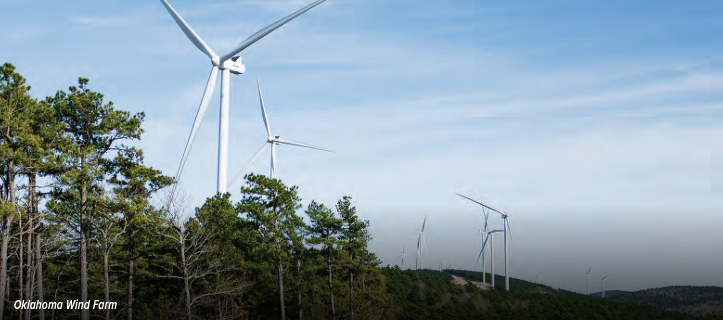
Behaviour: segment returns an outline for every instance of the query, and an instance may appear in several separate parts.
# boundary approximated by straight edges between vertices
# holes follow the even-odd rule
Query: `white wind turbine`
[[[268,135],[267,140],[248,162],[243,167],[229,184],[229,187],[244,171],[261,153],[267,146],[271,145],[270,178],[275,178],[276,157],[275,156],[276,152],[274,148],[278,145],[289,145],[331,152],[331,151],[323,148],[287,139],[283,139],[279,136],[272,135],[270,124],[266,113],[265,106],[258,79],[257,76],[257,87],[259,95],[259,98],[263,121]]]
[[[605,275],[605,276],[601,278],[601,297],[604,298],[605,296],[604,284],[604,280],[609,276],[607,275]]]
[[[485,255],[484,251],[485,247],[484,244],[489,236],[488,231],[489,233],[488,223],[489,213],[486,211],[484,205],[482,208],[485,220],[483,229],[478,229],[478,234],[482,234],[482,241],[483,245],[478,256],[476,264],[480,263],[479,262],[481,256],[482,260],[483,272],[483,279],[482,283],[485,284],[486,282],[486,270]],[[479,204],[480,203],[468,197],[461,194],[457,193],[457,195],[474,202]],[[490,248],[490,253],[492,250]]]
[[[427,216],[425,215],[423,223],[421,230],[418,230],[418,234],[417,253],[417,265],[414,267],[418,270],[422,265],[422,258],[423,248],[426,243],[425,241],[424,234],[426,224],[426,220]]]
[[[486,233],[487,235],[484,243],[480,252],[481,253],[483,252],[486,246],[488,241],[489,241],[490,249],[490,255],[491,275],[491,288],[495,289],[495,277],[494,266],[493,241],[494,237],[492,236],[496,233],[500,233],[505,231],[503,230],[491,230]]]
[[[590,267],[588,271],[585,274],[587,278],[587,294],[589,297],[589,277],[591,270],[592,267]]]
[[[184,33],[197,48],[211,59],[212,67],[191,131],[189,135],[177,173],[175,177],[179,179],[198,130],[201,124],[215,86],[218,70],[222,70],[219,126],[217,188],[217,193],[225,193],[227,186],[228,148],[228,127],[230,74],[241,74],[245,72],[245,68],[238,54],[248,47],[283,25],[326,0],[318,0],[283,18],[253,34],[230,51],[219,57],[198,35],[166,0],[160,0]],[[175,191],[177,184],[173,186],[172,196]]]
[[[403,248],[403,252],[400,255],[401,259],[401,263],[400,267],[401,267],[403,271],[406,264],[406,263],[405,248]]]
[[[511,242],[512,238],[511,230],[508,219],[508,214],[488,206],[482,203],[457,193],[458,195],[468,199],[490,210],[494,211],[502,215],[503,221],[503,229],[498,231],[504,232],[504,239],[505,261],[505,290],[509,292],[509,264],[508,253],[509,249],[507,240],[508,234]],[[494,274],[493,279],[494,281]]]

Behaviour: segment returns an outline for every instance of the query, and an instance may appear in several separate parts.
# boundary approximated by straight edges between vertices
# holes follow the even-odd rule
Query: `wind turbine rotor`
[[[585,275],[589,275],[591,271],[592,266],[591,268],[590,266],[589,270],[585,273]]]
[[[275,30],[280,27],[302,14],[326,0],[318,0],[281,19],[261,30],[255,33],[240,43],[232,50],[220,58],[221,61],[224,61],[234,56]]]

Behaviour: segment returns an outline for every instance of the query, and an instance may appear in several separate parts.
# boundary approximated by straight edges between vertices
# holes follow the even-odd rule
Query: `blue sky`
[[[482,212],[454,192],[466,194],[509,212],[515,241],[511,248],[511,275],[544,283],[580,292],[585,290],[584,272],[593,265],[591,281],[609,273],[605,288],[627,290],[679,284],[723,286],[723,232],[723,149],[718,142],[723,140],[723,74],[721,68],[721,5],[715,1],[531,1],[503,2],[488,1],[328,0],[242,52],[248,74],[231,77],[230,171],[233,175],[264,142],[265,134],[258,105],[253,74],[258,72],[274,134],[332,149],[333,154],[282,146],[277,149],[277,175],[288,184],[298,185],[305,204],[313,199],[332,205],[343,195],[352,195],[361,215],[371,220],[374,237],[372,248],[386,264],[395,264],[403,246],[413,262],[416,233],[425,214],[429,215],[425,266],[436,268],[440,262],[472,270],[480,243],[476,233]],[[212,64],[190,43],[158,1],[76,1],[72,2],[0,0],[3,18],[0,22],[0,61],[13,63],[33,87],[32,93],[39,99],[76,83],[78,76],[90,78],[91,89],[101,92],[120,109],[146,112],[145,136],[139,144],[145,151],[146,163],[174,175]],[[170,2],[216,53],[224,53],[252,33],[306,4],[303,0],[195,1],[175,0]],[[196,206],[215,192],[219,85],[188,161],[180,185]],[[268,174],[268,152],[257,160],[250,171]],[[502,255],[496,255],[496,272],[502,270]],[[238,200],[238,183],[230,189]],[[490,223],[501,225],[498,216]]]

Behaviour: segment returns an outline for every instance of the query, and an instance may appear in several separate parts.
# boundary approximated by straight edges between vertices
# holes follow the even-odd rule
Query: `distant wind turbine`
[[[507,238],[509,233],[510,242],[512,238],[511,230],[508,219],[508,215],[506,212],[500,211],[484,204],[480,202],[465,196],[458,193],[458,195],[476,203],[488,209],[496,212],[502,215],[503,221],[504,242],[505,258],[505,290],[509,292],[509,261],[508,256],[509,250]]]
[[[273,136],[271,130],[270,123],[266,113],[265,106],[258,79],[257,76],[257,87],[259,95],[259,100],[262,113],[262,118],[268,135],[267,140],[261,147],[236,175],[229,185],[229,186],[242,175],[244,171],[261,153],[267,146],[271,145],[270,178],[275,178],[276,166],[275,147],[278,145],[290,145],[307,148],[330,152],[332,151],[323,148],[303,143],[281,138],[280,136]]]
[[[426,243],[425,244],[424,230],[425,232],[426,220],[427,216],[425,215],[421,230],[418,231],[417,255],[417,263],[416,268],[418,271],[421,266],[422,268],[422,258],[423,248]]]
[[[179,181],[185,163],[203,119],[216,83],[217,73],[221,69],[221,91],[220,106],[218,152],[217,181],[217,192],[222,194],[226,192],[227,185],[229,113],[230,74],[243,74],[246,70],[241,61],[241,57],[237,55],[247,48],[267,35],[305,12],[325,1],[321,0],[316,1],[283,18],[252,35],[222,56],[217,55],[186,22],[166,0],[161,0],[161,2],[183,32],[199,50],[211,59],[212,68],[190,133],[175,178]],[[177,184],[173,188],[171,195],[175,192]]]
[[[483,244],[482,248],[478,256],[476,264],[480,263],[479,262],[481,256],[482,259],[483,277],[483,282],[482,280],[483,286],[486,282],[486,268],[484,248],[484,243],[489,235],[488,221],[489,215],[488,211],[486,211],[484,205],[482,208],[485,220],[483,228],[478,230],[478,234],[481,234],[482,239],[480,240]],[[457,193],[457,195],[474,202],[480,205],[480,203],[468,197],[461,194]]]
[[[590,267],[588,271],[585,274],[587,278],[587,294],[589,297],[589,277],[591,270],[592,267]]]
[[[494,237],[492,236],[496,233],[500,233],[505,231],[503,230],[492,230],[487,232],[487,236],[484,244],[483,245],[482,250],[479,252],[481,253],[483,252],[486,246],[487,242],[487,240],[489,240],[490,250],[490,254],[491,276],[491,287],[495,289],[495,277],[494,266],[493,241]]]
[[[405,252],[405,248],[403,248],[403,252],[400,255],[401,259],[401,263],[400,267],[401,267],[403,271],[406,264],[406,259]]]
[[[605,296],[604,284],[604,280],[609,276],[607,275],[605,275],[605,276],[601,278],[601,295],[603,299]]]

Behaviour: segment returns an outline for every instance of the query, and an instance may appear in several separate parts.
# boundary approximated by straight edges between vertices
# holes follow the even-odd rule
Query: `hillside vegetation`
[[[468,276],[471,281],[477,276],[481,277],[481,273],[453,270],[448,272],[429,271],[403,271],[397,268],[383,268],[382,272],[387,280],[388,292],[392,295],[396,319],[617,319],[695,319],[693,316],[678,312],[673,312],[650,306],[636,305],[591,297],[511,278],[510,283],[512,291],[508,292],[498,290],[481,290],[470,283],[465,286],[453,285],[451,274]],[[501,277],[496,279],[497,285],[505,283]],[[713,317],[705,319],[719,319]]]
[[[657,288],[624,293],[610,297],[611,300],[622,302],[654,306],[663,309],[701,315],[710,312],[723,312],[723,288],[710,286],[672,286],[670,287]]]

